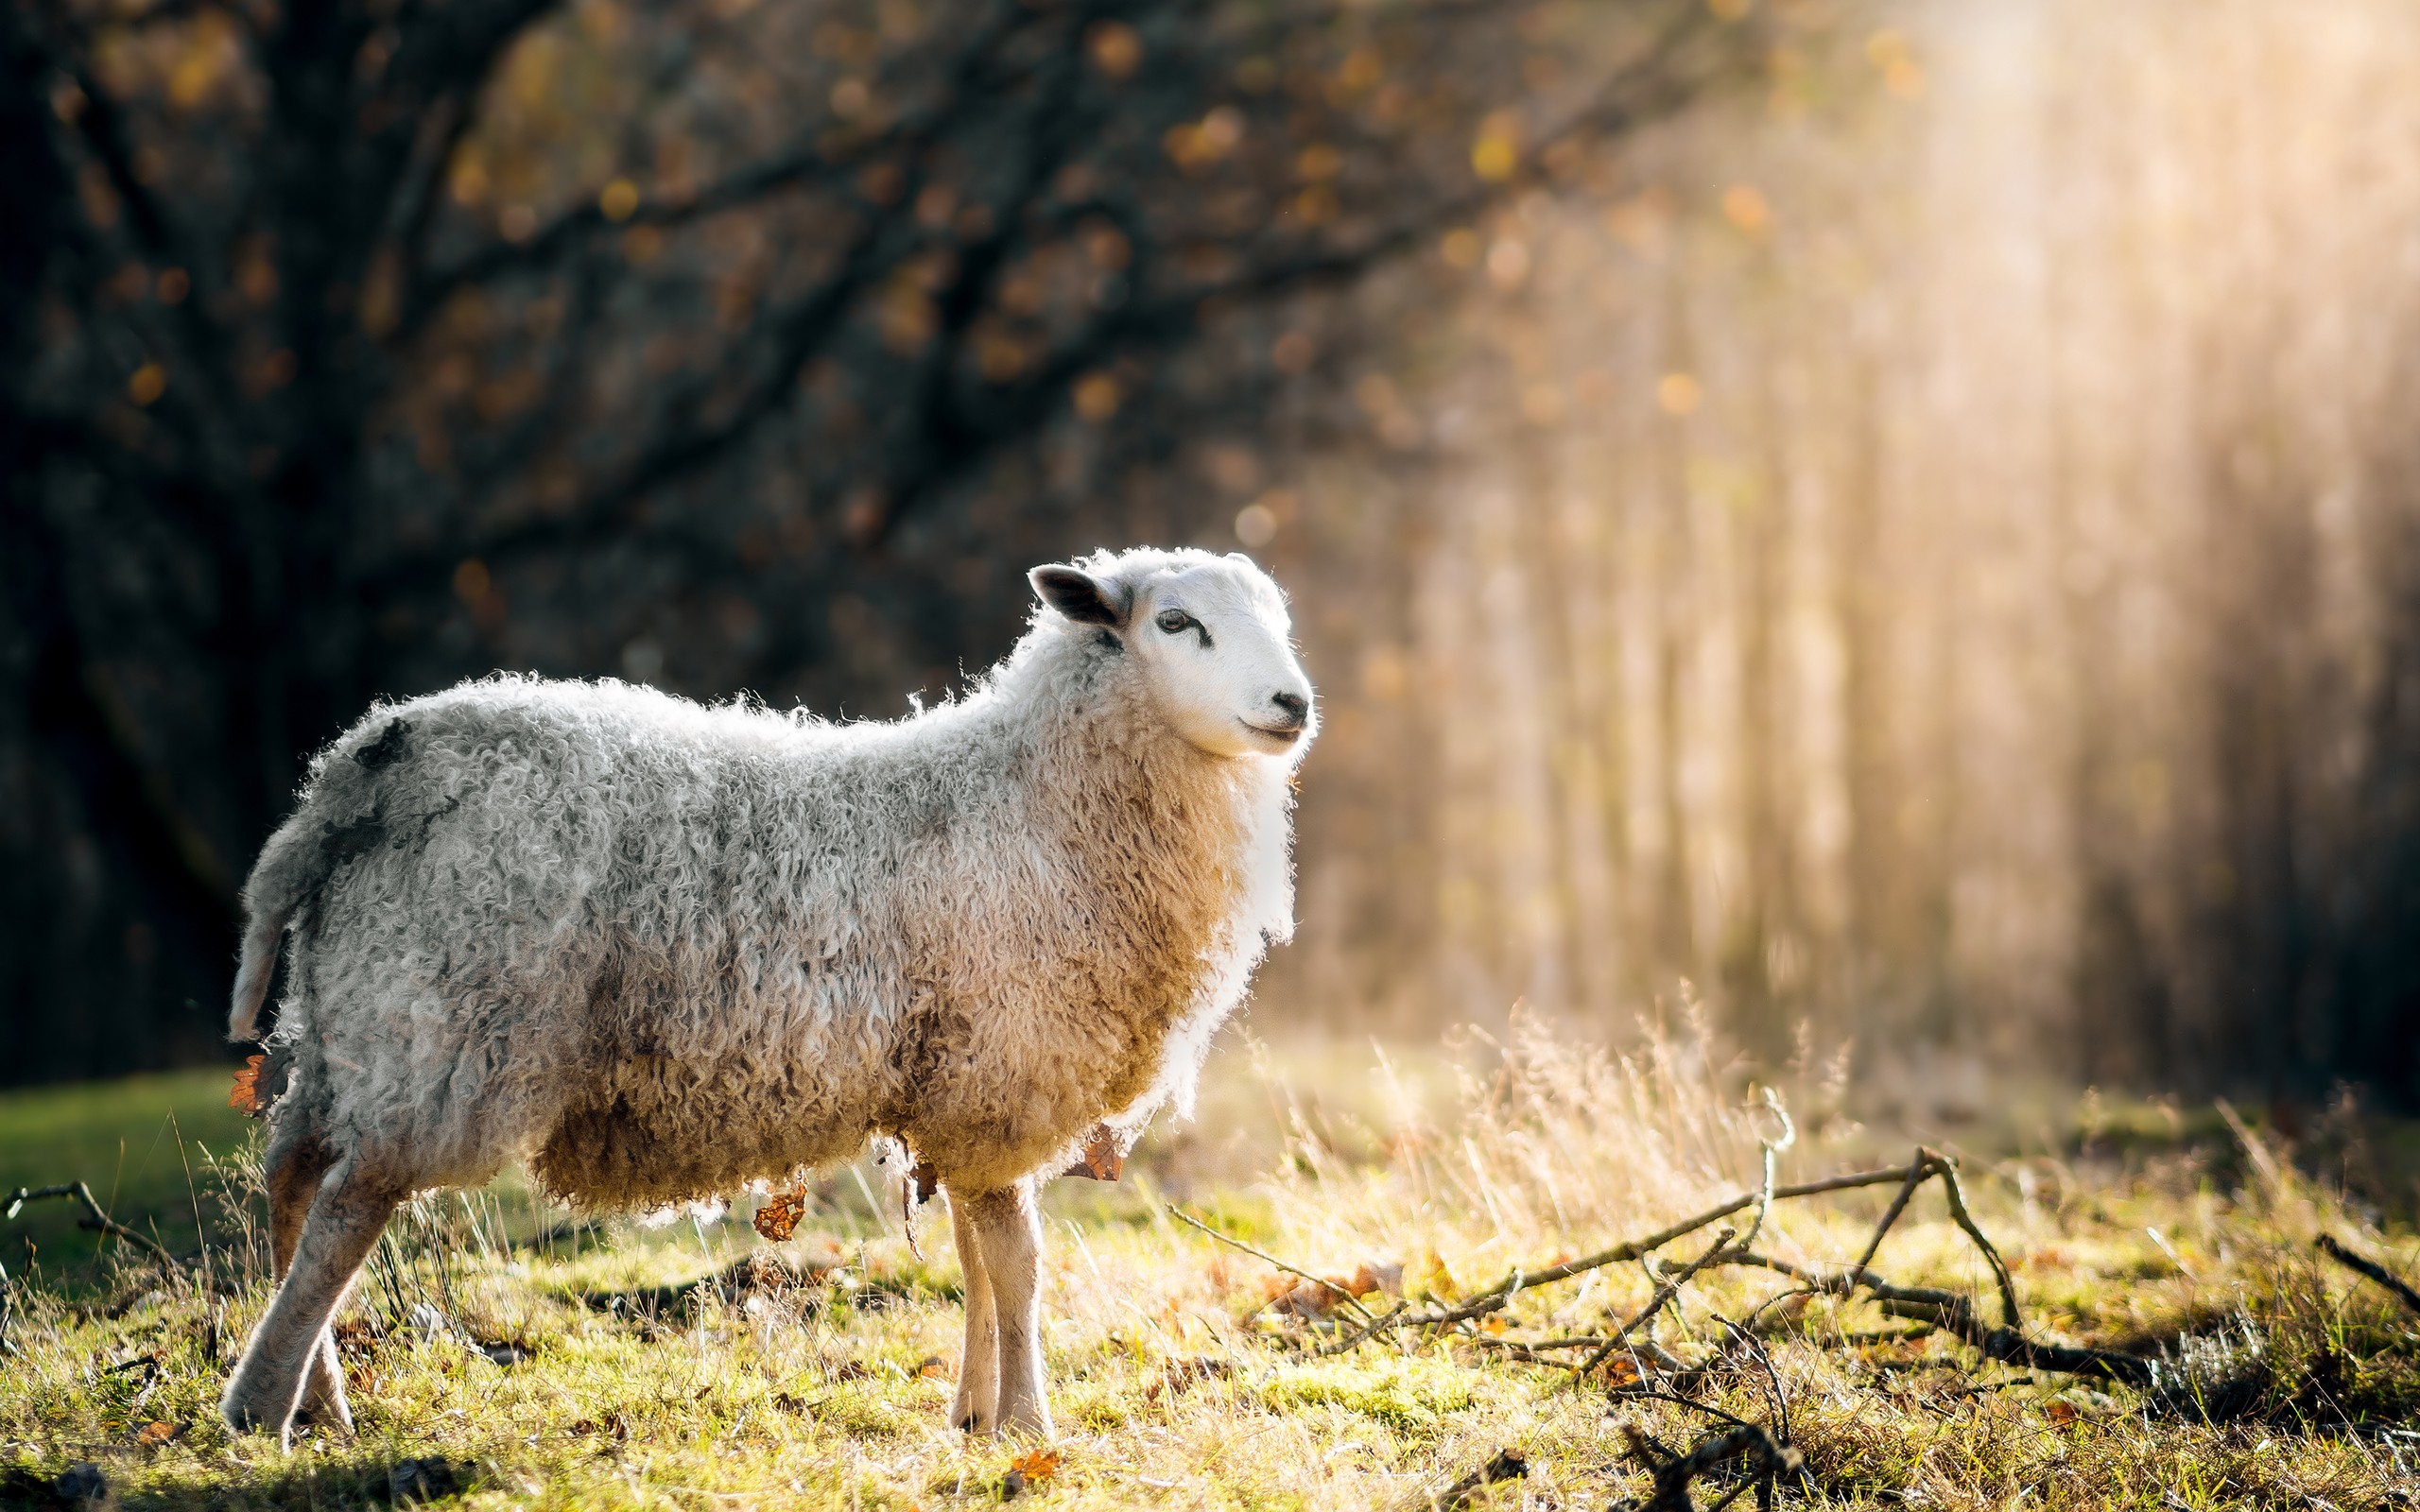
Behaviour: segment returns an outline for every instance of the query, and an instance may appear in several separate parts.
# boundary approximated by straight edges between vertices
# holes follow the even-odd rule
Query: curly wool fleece
[[[423,1187],[476,1183],[519,1158],[561,1198],[595,1206],[663,1206],[851,1156],[876,1131],[900,1137],[952,1190],[995,1190],[1042,1166],[1105,1116],[1128,1141],[1164,1102],[1186,1108],[1210,1035],[1240,998],[1268,940],[1291,936],[1290,774],[1296,760],[1211,756],[1169,730],[1132,663],[1088,627],[1044,609],[1011,656],[963,698],[892,723],[835,724],[738,705],[706,707],[640,687],[501,676],[373,712],[317,760],[300,809],[268,842],[246,888],[251,925],[231,1028],[249,1038],[285,926],[294,924],[289,983],[275,1035],[295,1064],[283,1123],[311,1126],[333,1146],[389,1155]],[[1085,564],[1113,582],[1237,559],[1138,550]]]

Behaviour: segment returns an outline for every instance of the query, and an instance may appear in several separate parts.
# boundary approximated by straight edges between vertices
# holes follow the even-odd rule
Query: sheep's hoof
[[[282,1448],[290,1447],[292,1435],[292,1413],[272,1410],[256,1393],[239,1394],[232,1388],[220,1405],[221,1417],[230,1429],[237,1433],[275,1433]]]
[[[340,1401],[332,1405],[323,1403],[300,1407],[291,1421],[293,1429],[298,1431],[307,1428],[326,1428],[351,1434],[354,1426],[348,1407]]]

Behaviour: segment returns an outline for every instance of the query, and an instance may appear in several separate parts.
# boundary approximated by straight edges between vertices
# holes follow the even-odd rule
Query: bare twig
[[[113,1220],[95,1199],[85,1182],[79,1181],[30,1189],[20,1186],[11,1195],[4,1216],[13,1221],[26,1202],[50,1198],[75,1198],[87,1211],[77,1220],[78,1228],[117,1237],[145,1250],[173,1271],[182,1270],[182,1263],[159,1243]]]
[[[1346,1288],[1276,1258],[1252,1246],[1211,1228],[1174,1204],[1167,1204],[1167,1211],[1173,1216],[1218,1241],[1256,1258],[1285,1272],[1295,1276],[1331,1293],[1366,1323],[1372,1321],[1372,1315]]]
[[[1314,1353],[1323,1357],[1345,1353],[1356,1348],[1393,1323],[1409,1307],[1409,1302],[1399,1301],[1384,1314],[1373,1319],[1352,1334],[1319,1348]]]
[[[1731,1343],[1726,1347],[1725,1354],[1742,1349],[1754,1360],[1762,1372],[1767,1386],[1766,1395],[1772,1409],[1772,1420],[1778,1425],[1783,1442],[1789,1442],[1793,1435],[1787,1392],[1764,1345],[1752,1332],[1718,1313],[1715,1318],[1730,1335]]]
[[[1686,1454],[1671,1455],[1634,1429],[1628,1430],[1632,1453],[1649,1466],[1654,1481],[1654,1491],[1637,1512],[1695,1512],[1687,1488],[1694,1478],[1732,1460],[1748,1459],[1753,1479],[1715,1504],[1724,1506],[1753,1484],[1760,1509],[1772,1506],[1773,1484],[1780,1475],[1796,1471],[1802,1460],[1795,1450],[1775,1440],[1761,1425],[1744,1424],[1703,1437]]]
[[[1878,1223],[1864,1250],[1852,1268],[1861,1271],[1871,1264],[1886,1236],[1905,1211],[1913,1194],[1931,1170],[1927,1152],[1921,1151],[1906,1170],[1902,1186]]]
[[[1963,1199],[1954,1162],[1929,1150],[1921,1152],[1929,1158],[1934,1171],[1940,1177],[1951,1216],[1982,1254],[1994,1273],[2001,1303],[2003,1327],[2013,1330],[2022,1329],[2022,1319],[2012,1277],[2006,1264],[1971,1215]]]
[[[2320,1250],[2359,1274],[2376,1282],[2392,1293],[2409,1309],[2420,1314],[2420,1292],[2377,1263],[2358,1254],[2330,1235],[2322,1235],[2316,1244]]]
[[[1573,1372],[1583,1379],[1594,1372],[1615,1349],[1624,1345],[1667,1305],[1688,1280],[1724,1255],[1735,1236],[1735,1230],[1726,1228],[1719,1233],[1713,1245],[1679,1272],[1660,1278],[1658,1286],[1649,1302],[1639,1313]]]

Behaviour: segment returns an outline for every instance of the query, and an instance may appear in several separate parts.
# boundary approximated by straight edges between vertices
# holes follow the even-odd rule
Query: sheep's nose
[[[1290,725],[1298,726],[1305,722],[1309,706],[1308,699],[1303,696],[1289,692],[1279,692],[1271,695],[1271,701],[1288,715]]]

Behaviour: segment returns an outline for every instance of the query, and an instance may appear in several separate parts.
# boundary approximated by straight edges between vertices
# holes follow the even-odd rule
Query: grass
[[[1770,1271],[1707,1271],[1655,1321],[1657,1346],[1706,1373],[1695,1407],[1620,1395],[1631,1368],[1589,1382],[1506,1357],[1506,1342],[1591,1332],[1639,1311],[1655,1283],[1634,1264],[1533,1290],[1457,1337],[1401,1337],[1321,1358],[1336,1328],[1270,1266],[1167,1217],[1168,1198],[1239,1239],[1327,1277],[1397,1266],[1413,1295],[1467,1296],[1504,1274],[1642,1233],[1754,1184],[1760,1116],[1697,1042],[1651,1040],[1626,1060],[1531,1033],[1506,1046],[1396,1060],[1343,1050],[1221,1057],[1199,1125],[1149,1141],[1125,1183],[1056,1182],[1049,1192],[1049,1369],[1061,1435],[1055,1463],[1025,1444],[968,1440],[944,1423],[958,1346],[958,1275],[940,1209],[927,1210],[915,1252],[871,1168],[827,1177],[799,1239],[769,1247],[736,1217],[562,1228],[518,1184],[424,1198],[393,1226],[340,1328],[358,1432],[303,1434],[294,1453],[221,1429],[212,1406],[231,1357],[265,1302],[254,1178],[240,1158],[203,1171],[211,1272],[167,1276],[112,1252],[82,1277],[48,1270],[15,1295],[14,1355],[0,1362],[1,1491],[33,1502],[72,1464],[95,1464],[121,1505],[341,1506],[385,1500],[392,1488],[466,1505],[967,1507],[1016,1491],[1038,1506],[1411,1507],[1508,1447],[1527,1453],[1529,1477],[1480,1489],[1466,1505],[1593,1507],[1650,1492],[1630,1433],[1683,1448],[1727,1412],[1788,1431],[1806,1476],[1787,1501],[1824,1506],[2063,1507],[2410,1506],[2420,1464],[2420,1317],[2311,1250],[2325,1230],[2411,1275],[2412,1245],[2374,1228],[2261,1138],[2083,1157],[2083,1144],[1964,1165],[1968,1202],[2011,1264],[2034,1335],[2162,1355],[2172,1388],[2164,1394],[2010,1368],[1855,1302],[1803,1297],[1766,1309],[1757,1330],[1769,1368],[1725,1329],[1789,1287]],[[1990,1296],[1989,1273],[1928,1190],[1875,1262],[1893,1281]],[[1797,1262],[1853,1260],[1891,1194],[1886,1188],[1777,1205],[1757,1248]],[[1791,1088],[1804,1127],[1784,1181],[1875,1161],[1875,1137],[1825,1110],[1824,1088]],[[114,1116],[144,1128],[167,1086],[104,1092],[116,1113],[72,1112],[85,1148]],[[39,1115],[0,1102],[0,1129],[71,1126],[72,1098]],[[1702,1505],[1731,1488],[1701,1480]]]

